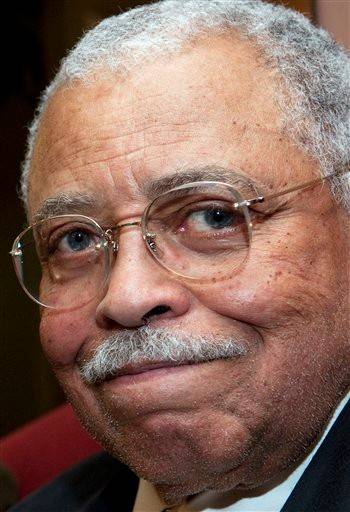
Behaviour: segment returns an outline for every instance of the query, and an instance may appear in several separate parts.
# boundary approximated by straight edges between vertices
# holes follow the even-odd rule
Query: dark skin
[[[315,441],[350,382],[348,329],[349,305],[347,274],[349,216],[334,202],[327,185],[287,196],[278,206],[260,207],[251,256],[244,267],[224,281],[199,283],[177,278],[159,266],[146,251],[138,227],[125,229],[120,238],[120,249],[106,294],[78,310],[62,312],[42,309],[41,342],[58,378],[82,420],[104,445],[145,479],[152,481],[169,505],[206,489],[232,489],[238,487],[256,487],[280,474]],[[270,191],[310,180],[319,173],[316,163],[294,146],[285,134],[284,124],[274,102],[275,76],[261,65],[259,56],[247,43],[237,40],[235,45],[220,39],[200,43],[182,54],[148,66],[123,81],[107,73],[89,85],[78,84],[57,91],[44,116],[34,154],[30,184],[29,209],[32,218],[45,200],[61,193],[84,193],[96,199],[97,207],[84,212],[105,226],[139,219],[148,201],[142,192],[145,183],[186,167],[213,165],[238,170]],[[150,326],[192,333],[207,333],[243,338],[249,354],[241,358],[184,367],[181,373],[171,372],[153,379],[146,378],[124,383],[117,378],[92,387],[83,383],[78,366],[113,331],[125,328],[134,329],[142,325],[142,317],[157,306],[166,304],[168,310],[150,317]]]

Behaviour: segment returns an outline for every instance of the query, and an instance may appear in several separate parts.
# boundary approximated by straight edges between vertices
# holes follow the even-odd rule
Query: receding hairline
[[[214,27],[203,32],[194,34],[184,40],[180,47],[166,53],[162,53],[156,54],[156,58],[152,53],[140,55],[136,60],[132,53],[124,56],[124,61],[130,65],[120,69],[114,69],[110,67],[107,57],[95,63],[84,75],[80,76],[65,77],[54,90],[53,94],[62,87],[64,88],[78,84],[93,84],[101,80],[101,76],[112,77],[118,82],[123,83],[133,76],[138,74],[140,69],[154,65],[158,65],[183,55],[188,55],[202,49],[212,50],[217,46],[223,51],[226,45],[228,55],[237,49],[237,47],[245,49],[249,52],[249,56],[254,58],[250,61],[268,75],[275,75],[279,76],[279,71],[269,58],[255,39],[239,31],[239,29],[226,26],[221,27]]]
[[[107,86],[112,78],[113,82],[110,86],[111,88],[119,84],[123,85],[134,78],[142,74],[144,69],[155,66],[156,67],[183,56],[188,56],[203,49],[208,51],[215,50],[215,46],[222,52],[226,44],[227,50],[227,54],[237,53],[237,47],[242,48],[247,50],[249,65],[253,67],[254,71],[261,71],[267,78],[271,80],[271,85],[276,85],[280,91],[281,87],[283,94],[289,94],[283,83],[282,76],[276,66],[271,66],[271,62],[266,56],[259,45],[252,39],[239,32],[238,29],[230,29],[226,26],[225,30],[210,32],[209,28],[207,33],[195,35],[184,43],[182,47],[166,54],[161,54],[157,55],[156,59],[150,55],[145,55],[138,61],[138,65],[124,70],[115,70],[111,69],[106,62],[102,60],[93,67],[83,77],[67,77],[58,84],[50,93],[47,99],[46,106],[42,113],[43,118],[48,106],[57,95],[67,90],[82,86],[87,88],[94,87],[99,84]],[[232,46],[233,42],[237,46]],[[243,57],[241,52],[239,57]],[[41,122],[38,127],[40,129]]]

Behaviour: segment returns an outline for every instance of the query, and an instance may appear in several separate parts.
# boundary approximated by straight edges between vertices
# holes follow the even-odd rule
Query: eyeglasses
[[[140,225],[145,244],[149,252],[158,263],[171,272],[184,278],[201,280],[225,278],[239,269],[247,259],[252,240],[252,231],[255,218],[249,207],[293,192],[311,187],[328,179],[348,173],[349,169],[343,172],[334,173],[273,194],[244,199],[240,188],[226,183],[209,181],[190,183],[176,187],[158,196],[148,205],[139,221],[122,223],[105,230],[94,220],[84,215],[59,215],[35,223],[24,230],[14,241],[11,253],[18,278],[26,294],[41,306],[57,309],[69,309],[84,305],[100,295],[107,285],[114,258],[118,253],[121,229]]]

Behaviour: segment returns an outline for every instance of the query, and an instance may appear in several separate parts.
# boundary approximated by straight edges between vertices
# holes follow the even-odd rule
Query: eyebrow
[[[171,189],[188,183],[204,181],[215,181],[227,183],[232,185],[237,184],[253,188],[257,190],[261,189],[261,183],[256,182],[245,174],[229,168],[211,165],[179,170],[169,175],[158,178],[140,186],[141,191],[150,201]],[[63,193],[46,199],[41,206],[33,216],[33,223],[41,221],[54,216],[69,214],[74,214],[91,215],[92,210],[94,212],[102,210],[104,206],[104,201],[102,197],[83,193],[71,192],[73,193]]]
[[[101,208],[101,202],[94,196],[83,193],[63,193],[56,196],[47,198],[42,205],[33,216],[33,222],[38,222],[54,216],[68,214],[88,214],[92,209]]]
[[[142,187],[142,191],[150,201],[156,197],[166,192],[171,189],[188,183],[204,181],[214,181],[227,183],[232,185],[237,184],[251,186],[257,190],[261,188],[261,183],[256,182],[245,174],[229,168],[211,165],[180,170],[174,173],[149,182]]]

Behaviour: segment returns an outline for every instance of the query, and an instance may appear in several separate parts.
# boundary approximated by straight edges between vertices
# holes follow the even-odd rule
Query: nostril
[[[150,320],[150,318],[161,315],[171,310],[172,309],[168,306],[164,305],[158,305],[150,310],[150,311],[143,316],[142,319],[145,323]]]

